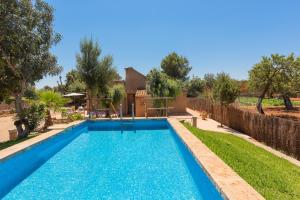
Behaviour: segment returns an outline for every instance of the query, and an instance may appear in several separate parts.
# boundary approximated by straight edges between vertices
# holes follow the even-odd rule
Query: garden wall
[[[0,117],[9,115],[13,112],[14,108],[14,105],[12,104],[8,104],[0,103],[0,116],[2,116]]]
[[[233,106],[224,107],[223,112],[223,118],[221,112],[220,105],[214,104],[208,99],[189,98],[187,104],[189,108],[207,112],[211,114],[211,118],[228,126],[236,130],[248,135],[257,140],[264,143],[269,146],[292,155],[298,159],[300,159],[300,123],[295,121],[276,117],[263,115],[242,110]]]

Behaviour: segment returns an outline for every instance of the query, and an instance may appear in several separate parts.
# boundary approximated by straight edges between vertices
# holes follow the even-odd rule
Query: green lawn
[[[24,138],[13,141],[9,141],[0,143],[0,150],[4,149],[16,144],[24,141],[34,137],[38,135],[39,134],[31,134],[26,138]]]
[[[294,200],[300,200],[300,168],[283,159],[280,158],[263,149],[258,147],[238,137],[233,135],[201,130],[185,123],[184,125],[207,146],[254,188],[267,199]]]
[[[239,97],[238,100],[239,101],[241,105],[248,106],[256,105],[258,98],[256,97]],[[284,103],[282,99],[270,98],[272,99],[264,99],[263,102],[263,106],[284,106]],[[300,106],[300,101],[292,101],[293,105],[296,106]]]

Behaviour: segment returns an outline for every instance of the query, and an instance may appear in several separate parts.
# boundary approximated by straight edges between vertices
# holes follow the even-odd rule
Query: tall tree
[[[176,97],[180,92],[180,83],[176,80],[169,78],[166,74],[162,72],[158,69],[154,68],[148,73],[147,78],[148,83],[147,84],[147,89],[151,96],[162,97]]]
[[[82,80],[80,74],[77,70],[74,69],[72,70],[66,74],[66,81],[65,86],[67,91],[70,92],[84,92],[86,90],[86,86],[84,82]]]
[[[154,97],[175,97],[179,95],[181,91],[181,82],[175,79],[173,79],[168,76],[163,72],[162,72],[158,69],[154,68],[148,73],[147,78],[147,90],[149,94]],[[166,107],[167,105],[168,99],[162,98],[158,98],[154,99],[153,104],[156,107]],[[165,112],[168,112],[165,110],[166,111],[160,110],[159,109],[156,113],[161,115]]]
[[[269,57],[262,57],[262,60],[252,68],[249,72],[249,85],[252,90],[260,93],[257,104],[257,109],[259,113],[264,114],[262,106],[262,102],[268,92],[273,91],[281,93],[282,95],[287,109],[292,109],[292,105],[289,99],[290,93],[287,92],[290,86],[297,75],[298,67],[299,64],[292,53],[288,56],[286,56],[277,54],[273,54]]]
[[[76,54],[77,65],[77,69],[80,75],[86,86],[87,94],[87,98],[89,102],[91,101],[95,92],[97,84],[97,69],[99,65],[99,57],[101,53],[101,50],[97,42],[94,42],[91,38],[90,40],[86,39],[83,39],[80,44],[80,54]],[[88,105],[88,109],[90,112],[91,108],[90,102]]]
[[[0,17],[1,21],[0,26],[0,74],[0,88],[6,87],[6,91],[15,97],[15,103],[16,111],[21,121],[26,122],[21,115],[23,108],[22,97],[26,88],[47,75],[57,75],[61,69],[57,64],[55,56],[50,53],[48,50],[60,40],[60,35],[55,33],[53,30],[53,8],[42,0],[37,0],[33,3],[29,0],[12,0],[8,1],[0,1]],[[27,136],[28,132],[26,130],[21,133],[19,131],[19,137]],[[25,128],[29,125],[25,123]]]
[[[95,42],[91,39],[83,39],[80,44],[80,54],[77,54],[76,59],[77,57],[77,69],[82,79],[86,86],[87,93],[87,97],[90,101],[95,95],[102,96],[108,95],[108,91],[109,86],[112,82],[118,75],[113,65],[113,58],[110,56],[105,56],[100,60],[101,51],[100,47],[97,42]],[[89,102],[88,108],[89,112],[92,109]]]
[[[113,60],[112,56],[104,56],[100,61],[96,73],[97,71],[97,85],[98,89],[97,92],[99,96],[107,96],[109,92],[109,87],[112,86],[113,81],[120,78],[116,70],[113,66]]]
[[[165,57],[161,62],[161,67],[164,73],[165,73],[170,77],[174,79],[178,79],[179,80],[184,81],[188,79],[188,75],[192,68],[189,64],[189,62],[187,58],[182,56],[179,56],[177,53],[173,52]]]
[[[96,87],[96,79],[97,81],[96,71],[99,64],[99,57],[101,53],[101,50],[97,42],[95,42],[91,39],[89,40],[85,39],[81,41],[80,46],[80,54],[76,54],[77,65],[77,69],[82,79],[85,83],[87,88],[87,90],[94,90]]]
[[[212,99],[212,92],[215,81],[215,75],[211,73],[207,73],[209,74],[205,74],[203,78],[204,84],[204,95],[210,99]]]
[[[213,99],[220,104],[221,108],[221,114],[223,119],[223,107],[226,106],[227,106],[235,101],[239,93],[239,88],[237,83],[235,80],[231,79],[229,75],[224,73],[219,73],[221,74],[217,74],[213,88]],[[221,127],[222,125],[222,120],[221,122]]]
[[[293,110],[293,105],[290,99],[291,96],[296,96],[296,92],[299,91],[300,87],[299,80],[300,82],[300,57],[296,58],[294,58],[292,54],[291,56],[287,57],[286,64],[287,65],[285,69],[275,78],[274,85],[272,88],[274,92],[280,94],[283,99],[285,106],[286,110]]]
[[[124,85],[122,84],[116,84],[112,86],[109,90],[109,95],[112,100],[112,103],[114,107],[118,106],[122,101],[125,97],[126,94]]]
[[[189,97],[197,97],[203,92],[204,88],[204,82],[201,78],[197,77],[193,77],[192,79],[188,81],[187,86],[187,92],[188,90],[187,95]]]

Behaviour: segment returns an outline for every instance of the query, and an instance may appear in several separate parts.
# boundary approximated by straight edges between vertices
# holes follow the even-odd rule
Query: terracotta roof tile
[[[144,97],[149,96],[149,93],[148,95],[147,90],[137,90],[135,94],[136,97]]]

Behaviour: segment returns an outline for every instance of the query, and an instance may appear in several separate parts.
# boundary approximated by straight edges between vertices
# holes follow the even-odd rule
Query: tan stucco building
[[[125,88],[126,95],[122,103],[122,111],[124,116],[131,116],[133,110],[136,117],[153,116],[157,114],[157,110],[153,104],[151,97],[147,92],[146,87],[146,76],[136,70],[132,67],[126,67],[125,70],[125,80],[118,80],[114,81],[114,84],[123,84]],[[173,99],[168,101],[168,107],[170,107],[167,114],[176,114],[185,113],[187,102],[186,92],[182,92],[180,95]],[[87,99],[87,104],[91,103],[91,110],[106,110],[104,109],[99,109],[99,99],[96,98],[91,101]],[[115,108],[119,112],[119,106]]]
[[[147,112],[147,116],[151,116],[155,115],[155,110],[149,110],[148,111],[149,107],[154,107],[151,101],[151,96],[147,93],[146,86],[146,76],[132,68],[133,67],[125,68],[125,80],[124,85],[125,83],[126,97],[127,97],[123,104],[126,105],[125,111],[126,115],[131,115],[132,111],[132,105],[134,105],[135,116],[140,117],[145,117]],[[168,107],[170,107],[169,114],[176,114],[185,113],[187,102],[186,92],[183,91],[179,96],[172,100],[168,101]]]

